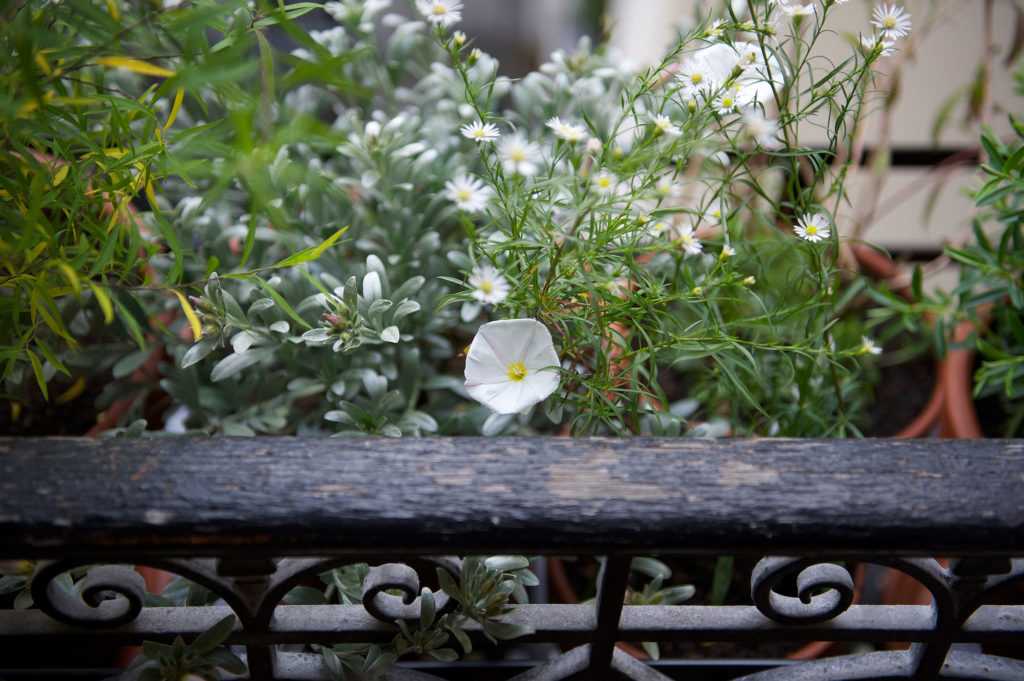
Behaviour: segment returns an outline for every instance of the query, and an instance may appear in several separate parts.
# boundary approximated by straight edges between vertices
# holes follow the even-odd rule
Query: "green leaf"
[[[650,557],[634,557],[631,562],[630,569],[641,573],[652,579],[668,580],[672,574],[671,568],[663,562]]]
[[[27,354],[37,383],[43,395],[44,399],[48,401],[48,394],[47,383],[43,371],[42,365],[38,357],[30,350],[24,350]]]
[[[463,600],[462,591],[451,575],[446,569],[438,567],[436,571],[440,588],[446,593],[457,600]]]
[[[229,636],[233,630],[236,624],[236,619],[235,615],[228,615],[215,624],[205,632],[196,637],[190,647],[193,652],[200,655],[204,655],[212,651],[223,643]]]
[[[655,642],[642,642],[642,648],[652,660],[660,660],[660,650],[659,645]]]
[[[496,556],[491,556],[485,559],[484,563],[487,568],[500,572],[511,572],[517,570],[528,568],[530,564],[529,559],[524,556],[512,555],[498,555]]]
[[[219,668],[231,674],[242,675],[247,672],[247,667],[244,661],[226,648],[218,648],[205,655],[206,659],[213,663]]]
[[[211,381],[218,382],[234,376],[243,370],[273,355],[273,350],[269,348],[247,350],[241,353],[233,353],[220,360],[212,369],[210,377]]]
[[[429,629],[434,623],[436,612],[436,606],[433,594],[427,586],[422,588],[420,598],[421,602],[420,617],[420,626]]]
[[[143,364],[151,354],[147,351],[141,350],[127,354],[115,363],[112,369],[112,373],[115,378],[123,378],[131,374]]]
[[[323,605],[329,603],[323,592],[315,588],[303,586],[299,586],[290,590],[282,601],[289,605]]]
[[[472,651],[472,645],[471,640],[464,630],[460,627],[454,626],[448,629],[463,649],[464,654],[469,655]]]
[[[170,655],[172,651],[172,647],[169,645],[148,641],[144,641],[142,647],[144,656],[153,660],[159,660],[162,656]]]
[[[278,308],[279,308],[302,328],[308,330],[312,328],[311,325],[302,318],[283,297],[266,282],[260,278],[255,276],[245,275],[236,277],[250,282],[260,287],[274,302]]]
[[[274,264],[272,268],[286,268],[313,261],[317,259],[329,248],[335,244],[348,229],[348,227],[344,227],[333,234],[315,247],[307,248],[281,260]]]
[[[442,648],[434,650],[428,651],[428,655],[439,661],[446,662],[452,662],[458,660],[458,655],[456,651],[450,648]]]
[[[731,556],[720,556],[716,562],[714,574],[709,599],[712,605],[722,605],[725,601],[733,576],[734,558]]]
[[[211,336],[204,336],[200,341],[191,346],[182,358],[180,367],[184,369],[196,364],[207,356],[218,346],[219,342],[218,338]]]
[[[533,633],[534,629],[530,626],[511,623],[494,620],[485,620],[482,624],[484,631],[488,634],[499,640],[510,640]]]

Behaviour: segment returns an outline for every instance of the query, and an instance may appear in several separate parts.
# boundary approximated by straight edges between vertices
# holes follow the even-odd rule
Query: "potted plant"
[[[726,4],[682,32],[660,65],[636,72],[608,49],[583,41],[516,83],[500,75],[497,63],[458,30],[461,2],[417,0],[407,14],[387,13],[387,2],[271,3],[205,2],[98,6],[86,0],[68,0],[57,5],[29,3],[16,17],[28,43],[11,42],[12,64],[9,116],[21,136],[3,149],[8,163],[40,166],[6,185],[2,203],[11,215],[48,200],[36,213],[67,222],[72,204],[121,236],[112,243],[103,230],[71,267],[46,265],[75,291],[9,300],[10,313],[33,331],[31,348],[16,333],[4,377],[7,394],[49,396],[51,372],[110,379],[97,401],[107,436],[296,434],[410,436],[430,434],[719,435],[858,437],[866,426],[877,344],[858,298],[864,286],[838,265],[844,227],[832,218],[844,197],[851,131],[869,106],[873,68],[910,28],[904,12],[885,6],[838,67],[821,70],[815,51],[839,2]],[[419,627],[402,627],[388,648],[323,650],[330,671],[385,664],[405,653],[447,658],[463,648],[459,618],[487,622],[494,639],[520,634],[492,622],[536,580],[521,557],[468,558],[455,572],[438,572],[438,589],[463,607],[443,612],[424,596]],[[633,596],[641,602],[677,602],[692,595],[685,585],[670,585],[667,565],[642,560]],[[291,599],[343,601],[370,566],[350,566],[343,576],[327,572]],[[800,127],[824,122],[830,134],[824,149],[801,144]],[[119,128],[115,153],[91,123],[94,107]],[[474,611],[471,596],[497,582],[504,596],[488,611]],[[177,581],[152,598],[178,602],[204,595]],[[334,19],[335,27],[307,33],[298,21],[314,11]],[[60,252],[66,232],[56,229],[28,248]],[[153,649],[146,654],[177,671],[184,650]],[[32,152],[67,158],[63,168],[41,165]]]

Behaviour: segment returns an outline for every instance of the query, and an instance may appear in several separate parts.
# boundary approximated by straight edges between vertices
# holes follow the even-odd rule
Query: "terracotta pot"
[[[949,349],[941,368],[941,379],[946,389],[946,393],[942,415],[942,433],[943,437],[962,438],[984,438],[973,399],[973,365],[975,352],[968,348]],[[975,325],[971,322],[962,322],[953,330],[952,343],[963,343],[975,330]]]

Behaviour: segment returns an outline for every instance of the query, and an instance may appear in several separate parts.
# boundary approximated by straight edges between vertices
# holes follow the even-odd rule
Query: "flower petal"
[[[465,372],[466,386],[499,383],[508,381],[507,370],[507,362],[502,361],[496,353],[494,348],[490,342],[483,334],[478,332],[471,344],[467,355]]]

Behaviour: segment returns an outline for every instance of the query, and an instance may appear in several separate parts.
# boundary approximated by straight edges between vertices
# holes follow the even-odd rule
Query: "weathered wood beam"
[[[823,555],[1022,555],[1024,544],[1024,441],[762,440],[503,438],[402,439],[200,438],[107,439],[0,439],[0,558],[91,555],[101,560],[119,557],[227,555],[244,551],[246,556],[519,552],[553,553],[682,552]]]

